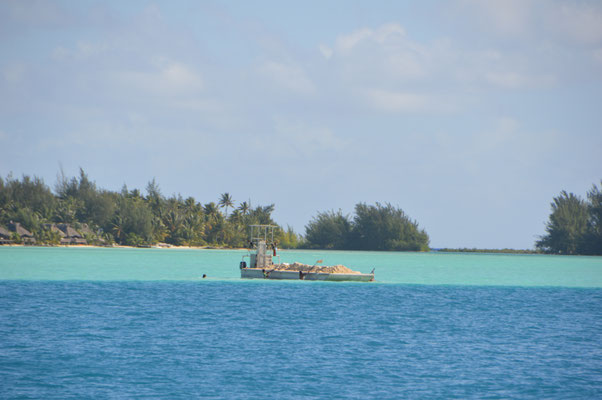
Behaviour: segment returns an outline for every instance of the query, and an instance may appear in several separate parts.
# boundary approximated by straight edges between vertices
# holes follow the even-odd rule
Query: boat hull
[[[353,274],[335,273],[313,272],[303,272],[301,276],[300,271],[292,271],[276,270],[253,268],[243,268],[241,271],[241,278],[248,279],[267,279],[290,280],[305,280],[328,281],[355,281],[366,282],[374,280],[374,274]]]

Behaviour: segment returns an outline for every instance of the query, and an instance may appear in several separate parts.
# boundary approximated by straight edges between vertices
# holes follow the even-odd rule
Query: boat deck
[[[254,279],[307,280],[332,281],[353,281],[368,282],[374,280],[374,274],[354,274],[336,273],[314,272],[310,272],[292,271],[271,269],[249,268],[243,268],[241,271],[241,278]]]

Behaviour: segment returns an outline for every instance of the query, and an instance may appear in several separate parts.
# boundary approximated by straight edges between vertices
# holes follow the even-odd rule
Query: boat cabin
[[[250,225],[250,242],[249,240],[250,253],[243,257],[240,268],[257,268],[261,269],[270,268],[274,263],[274,257],[277,257],[276,245],[274,241],[274,229],[279,227],[272,225]],[[249,262],[248,266],[244,258],[249,256]],[[255,248],[255,252],[251,251]]]

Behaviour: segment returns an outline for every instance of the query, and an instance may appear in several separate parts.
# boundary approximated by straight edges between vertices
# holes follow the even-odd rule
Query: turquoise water
[[[239,280],[238,262],[244,251],[66,248],[0,248],[0,398],[129,398],[300,399],[321,398],[392,399],[455,398],[602,399],[602,257],[563,257],[508,255],[282,251],[283,261],[340,263],[367,273],[375,266],[378,282],[369,283]]]
[[[342,264],[359,271],[367,273],[376,267],[376,280],[380,283],[402,284],[453,285],[538,286],[579,287],[602,288],[602,257],[589,257],[561,256],[436,253],[367,252],[322,251],[280,251],[282,262],[300,262],[311,264],[322,258],[324,265]],[[29,280],[135,280],[150,281],[173,280],[197,280],[205,273],[211,280],[240,281],[239,262],[246,251],[240,250],[152,249],[120,248],[109,249],[99,248],[65,248],[5,247],[0,249],[0,280],[24,279]]]

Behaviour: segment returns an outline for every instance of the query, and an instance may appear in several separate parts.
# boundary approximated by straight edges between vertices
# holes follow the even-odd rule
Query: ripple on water
[[[132,397],[187,398],[204,396],[218,398],[434,398],[598,398],[602,397],[602,290],[594,289],[389,285],[252,283],[206,282],[62,282],[0,281],[0,397],[69,398]]]

